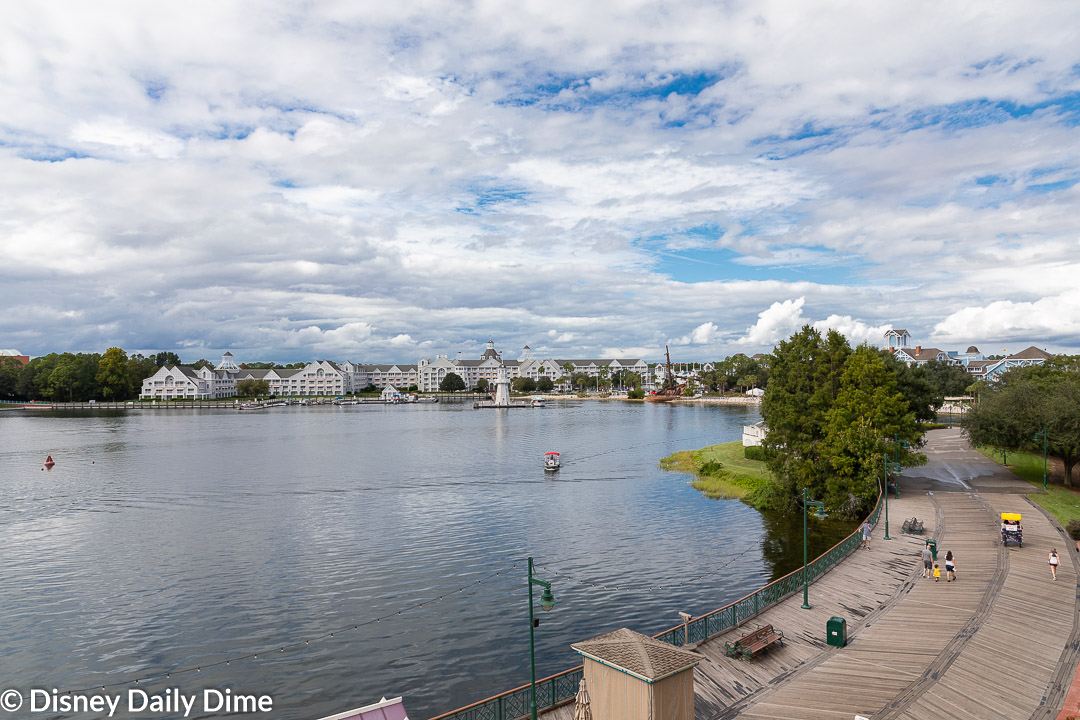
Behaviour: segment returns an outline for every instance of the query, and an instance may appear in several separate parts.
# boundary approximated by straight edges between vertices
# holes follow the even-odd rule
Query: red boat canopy
[[[547,456],[558,456],[561,454],[557,452],[548,452],[544,454]]]

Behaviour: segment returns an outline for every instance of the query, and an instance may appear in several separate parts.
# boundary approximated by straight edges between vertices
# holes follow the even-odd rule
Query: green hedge
[[[743,454],[746,459],[765,462],[766,458],[766,454],[764,448],[760,446],[745,446],[743,449]]]

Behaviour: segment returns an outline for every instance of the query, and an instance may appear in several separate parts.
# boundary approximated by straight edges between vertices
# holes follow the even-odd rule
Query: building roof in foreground
[[[694,667],[704,658],[697,653],[687,651],[626,628],[622,628],[589,640],[573,644],[572,648],[584,656],[619,668],[649,682],[654,682]]]

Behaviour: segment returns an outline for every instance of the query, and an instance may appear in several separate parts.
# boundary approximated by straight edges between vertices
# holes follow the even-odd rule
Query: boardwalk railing
[[[804,569],[800,568],[734,602],[695,619],[653,636],[676,647],[685,645],[688,627],[689,643],[698,643],[737,626],[801,589]],[[529,716],[529,684],[520,687],[436,717],[430,720],[516,720]],[[537,681],[537,708],[542,711],[573,700],[578,690],[578,683],[583,677],[583,665]],[[806,570],[810,583],[822,576],[859,547],[861,543],[861,532],[857,530],[808,564]],[[883,498],[880,486],[877,503],[866,519],[875,527],[882,508]]]

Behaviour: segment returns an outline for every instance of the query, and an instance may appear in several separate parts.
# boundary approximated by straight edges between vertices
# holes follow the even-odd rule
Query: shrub
[[[1072,539],[1080,541],[1080,519],[1073,518],[1066,524],[1066,531]]]
[[[759,446],[745,446],[743,449],[745,458],[750,460],[761,461],[766,461],[766,456],[764,448]]]
[[[645,391],[639,387],[633,389],[628,392],[628,398],[637,400],[644,399],[645,395]]]

